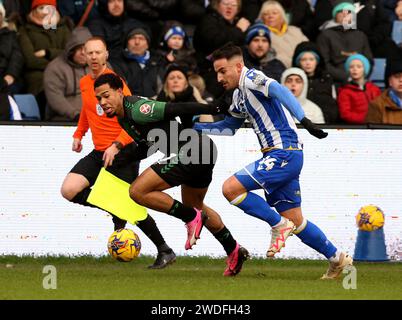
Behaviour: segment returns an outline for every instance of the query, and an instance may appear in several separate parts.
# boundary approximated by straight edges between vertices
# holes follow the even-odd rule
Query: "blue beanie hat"
[[[173,26],[173,27],[169,29],[166,33],[164,37],[164,41],[167,42],[171,36],[172,37],[174,35],[178,35],[182,37],[183,38],[185,38],[186,35],[182,27],[178,26]]]
[[[355,60],[359,60],[363,63],[364,69],[364,73],[366,77],[369,73],[371,68],[371,65],[369,61],[364,55],[360,54],[355,54],[350,56],[349,56],[345,62],[345,65],[344,65],[346,72],[349,72],[349,68],[352,61]]]
[[[271,42],[270,35],[270,31],[266,25],[261,23],[259,23],[252,25],[248,30],[246,35],[246,39],[245,40],[247,45],[251,42],[254,37],[258,36],[262,36],[267,38],[270,44]]]

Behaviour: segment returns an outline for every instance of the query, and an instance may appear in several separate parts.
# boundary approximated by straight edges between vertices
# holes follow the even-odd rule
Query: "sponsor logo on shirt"
[[[96,106],[96,111],[98,116],[102,116],[104,115],[104,111],[100,105],[98,103]]]

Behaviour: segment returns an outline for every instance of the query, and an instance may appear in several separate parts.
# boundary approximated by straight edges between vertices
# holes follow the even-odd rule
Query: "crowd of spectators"
[[[217,81],[210,55],[216,49],[229,42],[242,46],[246,67],[260,69],[268,76],[287,86],[297,98],[312,122],[324,124],[364,124],[369,123],[402,124],[402,0],[164,0],[32,0],[0,0],[0,120],[21,120],[25,115],[19,112],[16,96],[31,94],[38,103],[41,121],[78,121],[81,107],[80,79],[88,73],[84,44],[90,38],[95,36],[103,39],[108,47],[108,66],[123,78],[133,94],[165,101],[197,101],[206,103],[218,98],[225,92]],[[375,83],[370,81],[376,62],[385,59],[384,76]],[[211,116],[201,116],[201,121],[214,121]],[[186,119],[188,127],[196,119]]]

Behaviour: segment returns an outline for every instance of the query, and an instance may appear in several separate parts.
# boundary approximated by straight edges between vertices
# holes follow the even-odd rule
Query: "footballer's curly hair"
[[[226,59],[228,60],[236,56],[243,57],[242,50],[239,46],[234,45],[234,44],[230,42],[214,51],[211,56],[212,62],[213,62],[219,59]]]
[[[123,82],[121,78],[117,75],[112,73],[106,73],[108,74],[103,74],[97,78],[94,84],[94,89],[101,86],[105,84],[109,84],[110,88],[115,90],[122,89],[123,89]]]

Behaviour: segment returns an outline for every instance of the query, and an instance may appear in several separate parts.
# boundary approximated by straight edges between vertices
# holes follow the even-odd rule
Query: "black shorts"
[[[162,159],[150,167],[166,182],[171,186],[186,185],[193,188],[207,188],[210,184],[212,180],[212,176],[217,156],[217,149],[213,141],[209,137],[200,135],[198,143],[199,147],[197,154],[190,152],[179,152],[179,155],[169,159]],[[186,149],[182,146],[180,150],[182,151]]]
[[[134,143],[131,143],[124,148],[116,155],[112,165],[105,169],[112,174],[130,184],[135,180],[139,172],[139,161],[133,160],[131,159],[135,158],[136,147]],[[79,174],[85,176],[89,182],[91,187],[95,182],[97,177],[103,165],[103,161],[102,159],[104,152],[102,151],[93,150],[88,155],[83,158],[72,168],[70,172]]]

